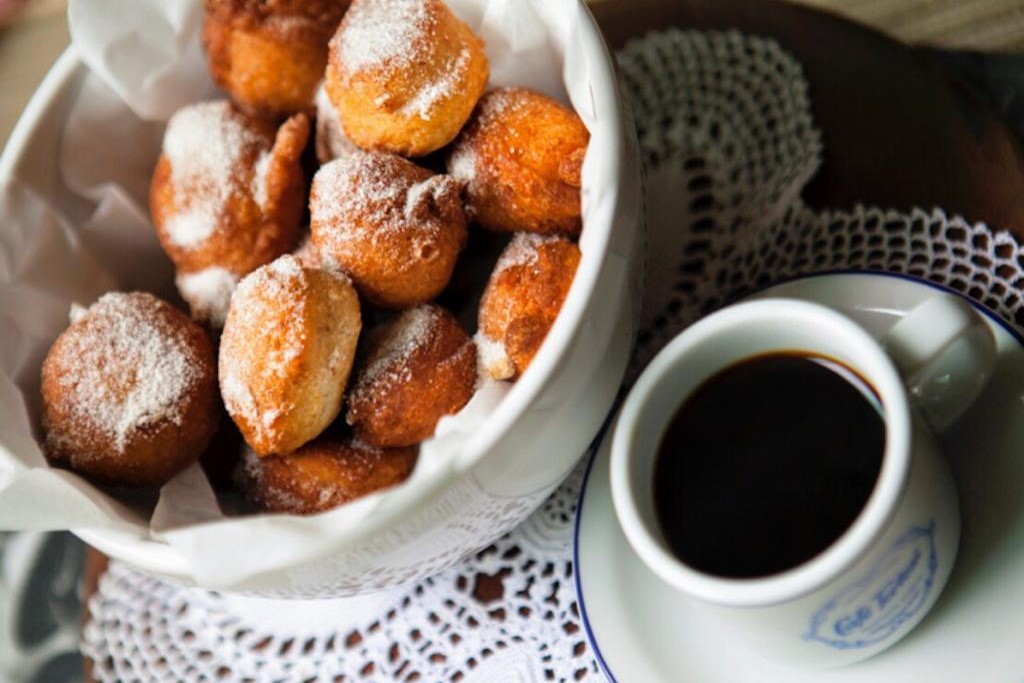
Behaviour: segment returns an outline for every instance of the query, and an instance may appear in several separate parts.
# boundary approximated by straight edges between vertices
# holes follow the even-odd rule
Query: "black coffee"
[[[655,466],[654,501],[661,530],[678,559],[707,574],[737,578],[765,577],[799,565],[823,551],[846,530],[864,507],[879,473],[884,450],[885,426],[875,394],[854,372],[832,360],[795,353],[780,353],[754,357],[730,366],[706,381],[681,405],[663,435]]]

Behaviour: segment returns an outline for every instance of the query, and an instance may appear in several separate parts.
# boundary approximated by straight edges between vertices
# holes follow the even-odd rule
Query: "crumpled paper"
[[[492,383],[484,386],[460,414],[443,419],[434,438],[423,444],[418,466],[407,483],[316,516],[262,515],[227,517],[198,464],[163,486],[158,498],[107,493],[71,472],[47,467],[39,445],[39,370],[52,340],[65,328],[71,303],[89,304],[106,291],[144,289],[174,300],[173,268],[160,249],[148,216],[148,187],[167,119],[184,104],[222,96],[210,82],[200,42],[202,0],[69,0],[69,19],[74,51],[87,67],[70,72],[76,87],[63,89],[8,177],[0,178],[0,423],[0,529],[93,531],[132,540],[148,539],[173,556],[179,578],[210,587],[229,588],[248,577],[322,555],[328,538],[332,551],[379,509],[400,507],[421,488],[455,475],[455,462],[467,462],[466,446],[499,407],[511,385]],[[575,0],[449,0],[450,7],[486,40],[492,85],[526,85],[573,105],[596,137],[605,134],[595,122],[586,61],[574,38],[586,12]],[[600,195],[590,178],[612,178],[614,173],[596,173],[603,161],[592,145],[584,170],[584,222],[587,218],[587,194]]]

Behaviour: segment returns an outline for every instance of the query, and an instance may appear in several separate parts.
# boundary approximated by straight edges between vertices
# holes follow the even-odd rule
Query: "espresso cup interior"
[[[797,301],[770,299],[729,307],[694,324],[668,345],[648,367],[638,381],[623,408],[613,443],[612,480],[616,509],[628,539],[648,565],[666,581],[719,602],[757,602],[772,593],[777,598],[801,584],[824,581],[861,552],[893,506],[905,476],[908,433],[906,397],[896,371],[877,343],[854,322],[824,307]],[[681,406],[703,383],[725,369],[750,358],[780,353],[832,359],[859,375],[875,394],[886,433],[879,474],[861,511],[847,530],[813,559],[779,574],[741,581],[705,573],[689,566],[675,555],[663,533],[655,505],[654,486],[657,456],[664,432]],[[745,590],[733,591],[740,582]],[[758,584],[769,591],[758,592]]]

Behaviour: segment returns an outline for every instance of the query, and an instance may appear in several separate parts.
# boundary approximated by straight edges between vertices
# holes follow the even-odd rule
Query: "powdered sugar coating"
[[[424,83],[423,87],[411,98],[407,101],[399,111],[406,114],[414,114],[424,121],[431,121],[433,109],[443,100],[451,96],[456,90],[467,78],[471,60],[471,54],[469,48],[463,48],[454,59],[449,60],[437,73],[435,80]]]
[[[477,154],[471,145],[457,145],[453,150],[452,154],[449,160],[448,168],[450,175],[458,181],[468,186],[476,179],[477,173]]]
[[[232,194],[247,191],[266,199],[263,182],[255,182],[256,188],[246,188],[244,175],[238,171],[247,157],[269,148],[268,142],[248,127],[244,118],[226,101],[214,101],[195,104],[182,108],[169,121],[162,150],[171,167],[171,181],[174,187],[177,210],[166,222],[165,229],[172,244],[184,248],[194,248],[202,244],[215,231],[224,206]]]
[[[532,361],[555,321],[572,285],[581,256],[578,246],[566,238],[530,233],[517,233],[505,248],[494,268],[480,302],[478,313],[479,334],[492,341],[501,343],[501,349],[496,346],[485,349],[489,374],[496,379],[506,378],[508,367],[498,350],[502,350],[514,366],[516,376],[522,374]]]
[[[88,313],[88,308],[76,303],[72,303],[69,312],[69,323],[75,323],[82,319]]]
[[[254,397],[248,386],[238,372],[222,371],[220,379],[220,390],[226,408],[232,416],[240,416],[254,424],[260,425],[264,424],[263,414],[258,406]]]
[[[251,191],[254,199],[261,210],[266,211],[268,198],[268,171],[272,156],[270,152],[263,152],[260,155],[254,167],[254,172]]]
[[[538,258],[538,250],[546,243],[561,241],[561,237],[521,232],[516,234],[499,257],[493,272],[495,276],[510,268],[518,266],[528,266],[536,263]]]
[[[164,304],[150,295],[141,293],[108,293],[83,313],[79,312],[73,325],[59,340],[59,352],[64,371],[57,374],[63,406],[70,406],[69,419],[47,425],[47,444],[59,450],[73,445],[83,433],[92,434],[111,444],[116,454],[122,454],[139,430],[149,425],[166,422],[181,426],[186,398],[199,382],[203,360],[180,328],[170,323],[159,307]]]
[[[290,365],[298,360],[307,341],[307,332],[305,323],[307,299],[304,294],[309,285],[299,261],[291,255],[285,255],[248,275],[239,284],[231,300],[241,302],[231,308],[232,322],[242,330],[253,331],[265,326],[263,302],[272,302],[276,309],[284,314],[275,320],[280,326],[278,338],[286,342],[271,349],[259,365],[239,362],[249,359],[245,356],[222,352],[220,356],[220,387],[225,406],[231,416],[243,419],[259,438],[264,438],[276,419],[290,407],[267,397],[254,394],[252,388],[285,378]]]
[[[313,242],[311,233],[307,232],[301,238],[297,247],[293,250],[292,255],[303,267],[310,268],[322,268],[323,264],[315,244]]]
[[[190,306],[193,317],[199,320],[209,322],[211,326],[217,329],[222,328],[227,316],[232,295],[239,281],[239,277],[227,269],[216,267],[212,267],[193,273],[179,273],[176,279],[176,285],[182,297]]]
[[[283,378],[287,366],[298,358],[307,338],[304,322],[306,302],[305,292],[309,284],[301,265],[293,255],[285,255],[246,277],[237,288],[238,296],[251,300],[257,297],[266,301],[273,302],[288,311],[285,321],[288,332],[284,337],[288,343],[274,349],[266,359],[261,371]],[[255,307],[239,307],[239,321],[249,329],[259,329],[260,324],[258,318],[260,311]],[[262,422],[269,422],[265,415],[260,418]],[[264,414],[272,409],[264,408]]]
[[[285,255],[246,276],[235,291],[221,340],[219,360],[221,391],[227,410],[249,446],[260,455],[292,452],[320,434],[338,415],[361,328],[360,302],[352,285],[344,275],[317,268],[304,268],[293,255]]]
[[[323,166],[314,178],[310,202],[312,236],[323,264],[348,273],[359,292],[370,302],[381,307],[403,310],[432,300],[447,286],[459,255],[467,241],[467,227],[460,186],[451,176],[437,175],[396,155],[358,152]]]
[[[362,228],[368,228],[372,236],[390,232],[410,231],[424,233],[442,227],[444,221],[435,208],[447,202],[458,201],[460,185],[451,176],[435,175],[396,157],[360,151],[323,165],[314,177],[311,207],[314,223],[334,224],[339,229],[331,231],[333,239],[345,241]],[[405,167],[415,168],[415,175],[427,176],[417,183]]]
[[[338,112],[322,84],[318,89],[315,96],[316,116],[316,151],[318,160],[321,164],[325,164],[335,159],[343,157],[358,150],[357,146],[349,139],[345,132]]]
[[[353,433],[370,445],[389,448],[410,446],[421,442],[434,434],[438,422],[442,417],[456,413],[471,399],[478,381],[476,348],[455,317],[445,309],[435,304],[425,304],[406,311],[372,333],[368,346],[370,353],[367,363],[359,372],[355,386],[349,397],[346,420],[353,428]]]
[[[492,89],[479,101],[475,111],[476,125],[485,128],[503,123],[508,117],[523,113],[527,110],[527,104],[523,97],[524,89],[513,87]],[[515,135],[517,131],[508,131]]]
[[[519,138],[519,130],[503,125],[503,118],[525,108],[520,89],[512,88],[500,88],[488,92],[480,99],[475,110],[473,119],[456,142],[448,160],[448,172],[473,193],[480,178],[480,166],[476,140],[482,136],[482,132],[496,125],[501,126],[502,133],[515,140]],[[514,145],[508,152],[514,155],[518,145]],[[523,146],[529,145],[529,141],[522,141]]]
[[[353,391],[353,397],[357,399],[367,392],[378,381],[394,382],[409,380],[409,369],[406,360],[418,349],[428,342],[433,327],[439,316],[439,311],[436,307],[424,305],[406,311],[393,321],[387,330],[387,336],[382,344],[376,348],[368,360]]]
[[[389,165],[381,155],[358,152],[347,157],[336,160],[322,166],[315,175],[313,181],[311,207],[314,222],[349,223],[361,218],[372,219],[388,225],[405,218],[394,209],[405,204],[406,186],[397,181]],[[342,229],[340,233],[343,239],[348,232]]]
[[[340,31],[334,36],[335,48],[347,73],[353,75],[385,65],[396,69],[408,67],[415,62],[418,49],[422,50],[422,36],[432,30],[433,20],[428,11],[426,0],[355,0],[346,14]]]
[[[407,221],[426,221],[430,219],[432,208],[445,201],[445,197],[458,193],[458,185],[450,176],[442,175],[435,175],[408,187],[405,199],[404,216]]]
[[[449,162],[451,174],[461,181],[468,183],[477,177],[477,156],[472,138],[479,137],[486,131],[496,126],[500,127],[502,134],[512,139],[512,146],[508,151],[513,157],[532,142],[528,140],[521,140],[520,132],[517,128],[507,125],[510,119],[527,111],[527,106],[523,96],[523,90],[518,88],[498,88],[487,92],[478,102],[470,124],[455,145]]]
[[[522,231],[576,237],[582,230],[582,168],[589,142],[589,132],[578,115],[570,108],[544,94],[524,88],[500,88],[487,91],[481,98],[468,124],[463,128],[450,151],[447,160],[449,172],[466,185],[466,200],[478,224],[485,229],[510,233]]]

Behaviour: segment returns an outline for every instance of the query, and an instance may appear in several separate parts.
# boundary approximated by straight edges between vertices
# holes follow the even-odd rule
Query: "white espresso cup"
[[[952,475],[932,434],[952,422],[977,397],[995,366],[995,343],[985,321],[960,297],[942,293],[916,307],[880,341],[848,318],[824,306],[796,300],[772,298],[733,305],[698,321],[667,345],[649,365],[630,392],[615,427],[610,464],[611,489],[617,517],[628,540],[643,562],[670,586],[690,598],[693,608],[709,615],[739,647],[750,647],[769,658],[800,666],[835,667],[865,659],[889,647],[913,629],[935,603],[953,568],[960,535],[959,505]],[[710,378],[746,359],[784,353],[837,360],[869,384],[884,425],[884,444],[877,478],[861,510],[846,530],[811,559],[767,576],[736,578],[713,575],[691,567],[672,552],[658,519],[654,497],[655,466],[662,437],[681,405]],[[679,524],[714,525],[714,520],[696,519]],[[720,495],[729,496],[727,480]],[[734,419],[742,429],[742,414]]]

